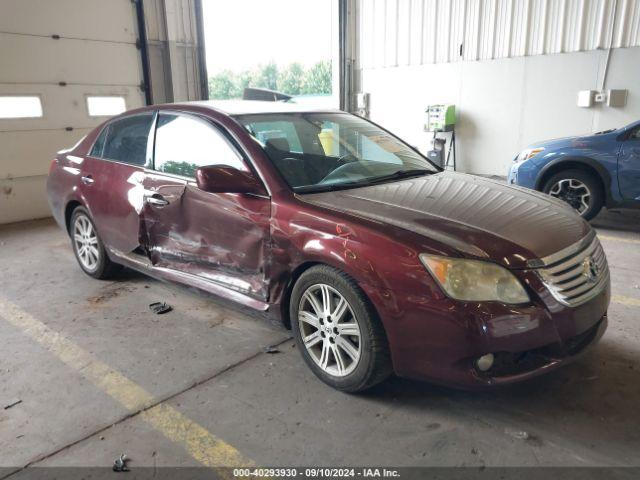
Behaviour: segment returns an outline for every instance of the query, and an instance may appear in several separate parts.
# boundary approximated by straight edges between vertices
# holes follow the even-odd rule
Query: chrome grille
[[[578,243],[557,253],[535,261],[536,265],[543,265],[535,270],[554,298],[564,305],[574,307],[586,302],[600,293],[609,281],[609,271],[605,254],[603,249],[594,233]]]

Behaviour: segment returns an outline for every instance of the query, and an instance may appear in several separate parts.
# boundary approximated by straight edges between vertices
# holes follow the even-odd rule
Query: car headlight
[[[422,254],[419,258],[428,270],[448,296],[457,300],[470,301],[497,301],[509,304],[519,304],[529,302],[530,298],[522,285],[514,275],[506,269],[491,262],[461,259],[434,255]]]
[[[517,163],[522,162],[528,160],[538,154],[544,151],[545,150],[542,146],[537,148],[525,149],[513,160]]]

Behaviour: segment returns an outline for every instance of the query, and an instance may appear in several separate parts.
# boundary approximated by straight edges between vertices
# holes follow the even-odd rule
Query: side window
[[[146,152],[148,137],[153,118],[153,114],[144,114],[131,116],[113,122],[109,125],[104,144],[101,157],[133,165],[142,166],[146,165]]]
[[[629,139],[636,140],[640,140],[640,128],[636,128],[634,132],[629,136]]]
[[[197,167],[212,165],[227,165],[244,171],[248,171],[247,167],[242,158],[225,137],[213,126],[206,121],[185,115],[173,114],[160,114],[155,137],[155,150],[154,167],[157,171],[189,177],[194,177]]]

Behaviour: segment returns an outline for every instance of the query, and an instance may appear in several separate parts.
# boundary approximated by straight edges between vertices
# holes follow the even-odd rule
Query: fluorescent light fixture
[[[0,119],[36,118],[42,117],[43,115],[42,105],[40,97],[36,95],[30,96],[4,95],[0,95]]]
[[[87,96],[87,105],[89,116],[110,116],[117,115],[124,112],[126,108],[125,98],[121,96]]]

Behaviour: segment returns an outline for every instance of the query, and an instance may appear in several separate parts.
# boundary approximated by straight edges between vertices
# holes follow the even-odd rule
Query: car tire
[[[297,281],[292,291],[290,303],[290,317],[296,343],[306,363],[319,379],[336,389],[347,392],[357,392],[365,390],[385,380],[392,372],[392,368],[388,344],[385,332],[375,310],[355,281],[345,273],[325,265],[317,265],[304,272]],[[314,305],[321,310],[320,315],[311,318],[318,312]],[[318,302],[313,304],[313,297]]]
[[[543,187],[543,192],[565,201],[570,205],[586,220],[590,220],[596,216],[604,205],[604,193],[599,180],[590,173],[582,170],[574,169],[568,169],[557,173],[550,177],[545,183]],[[588,201],[584,201],[589,205],[581,212],[578,207],[583,205],[581,192],[588,193]]]
[[[88,212],[85,208],[79,206],[73,212],[70,221],[69,228],[69,232],[75,257],[82,270],[88,275],[97,279],[105,279],[112,278],[121,266],[111,261],[97,232],[95,225]]]

